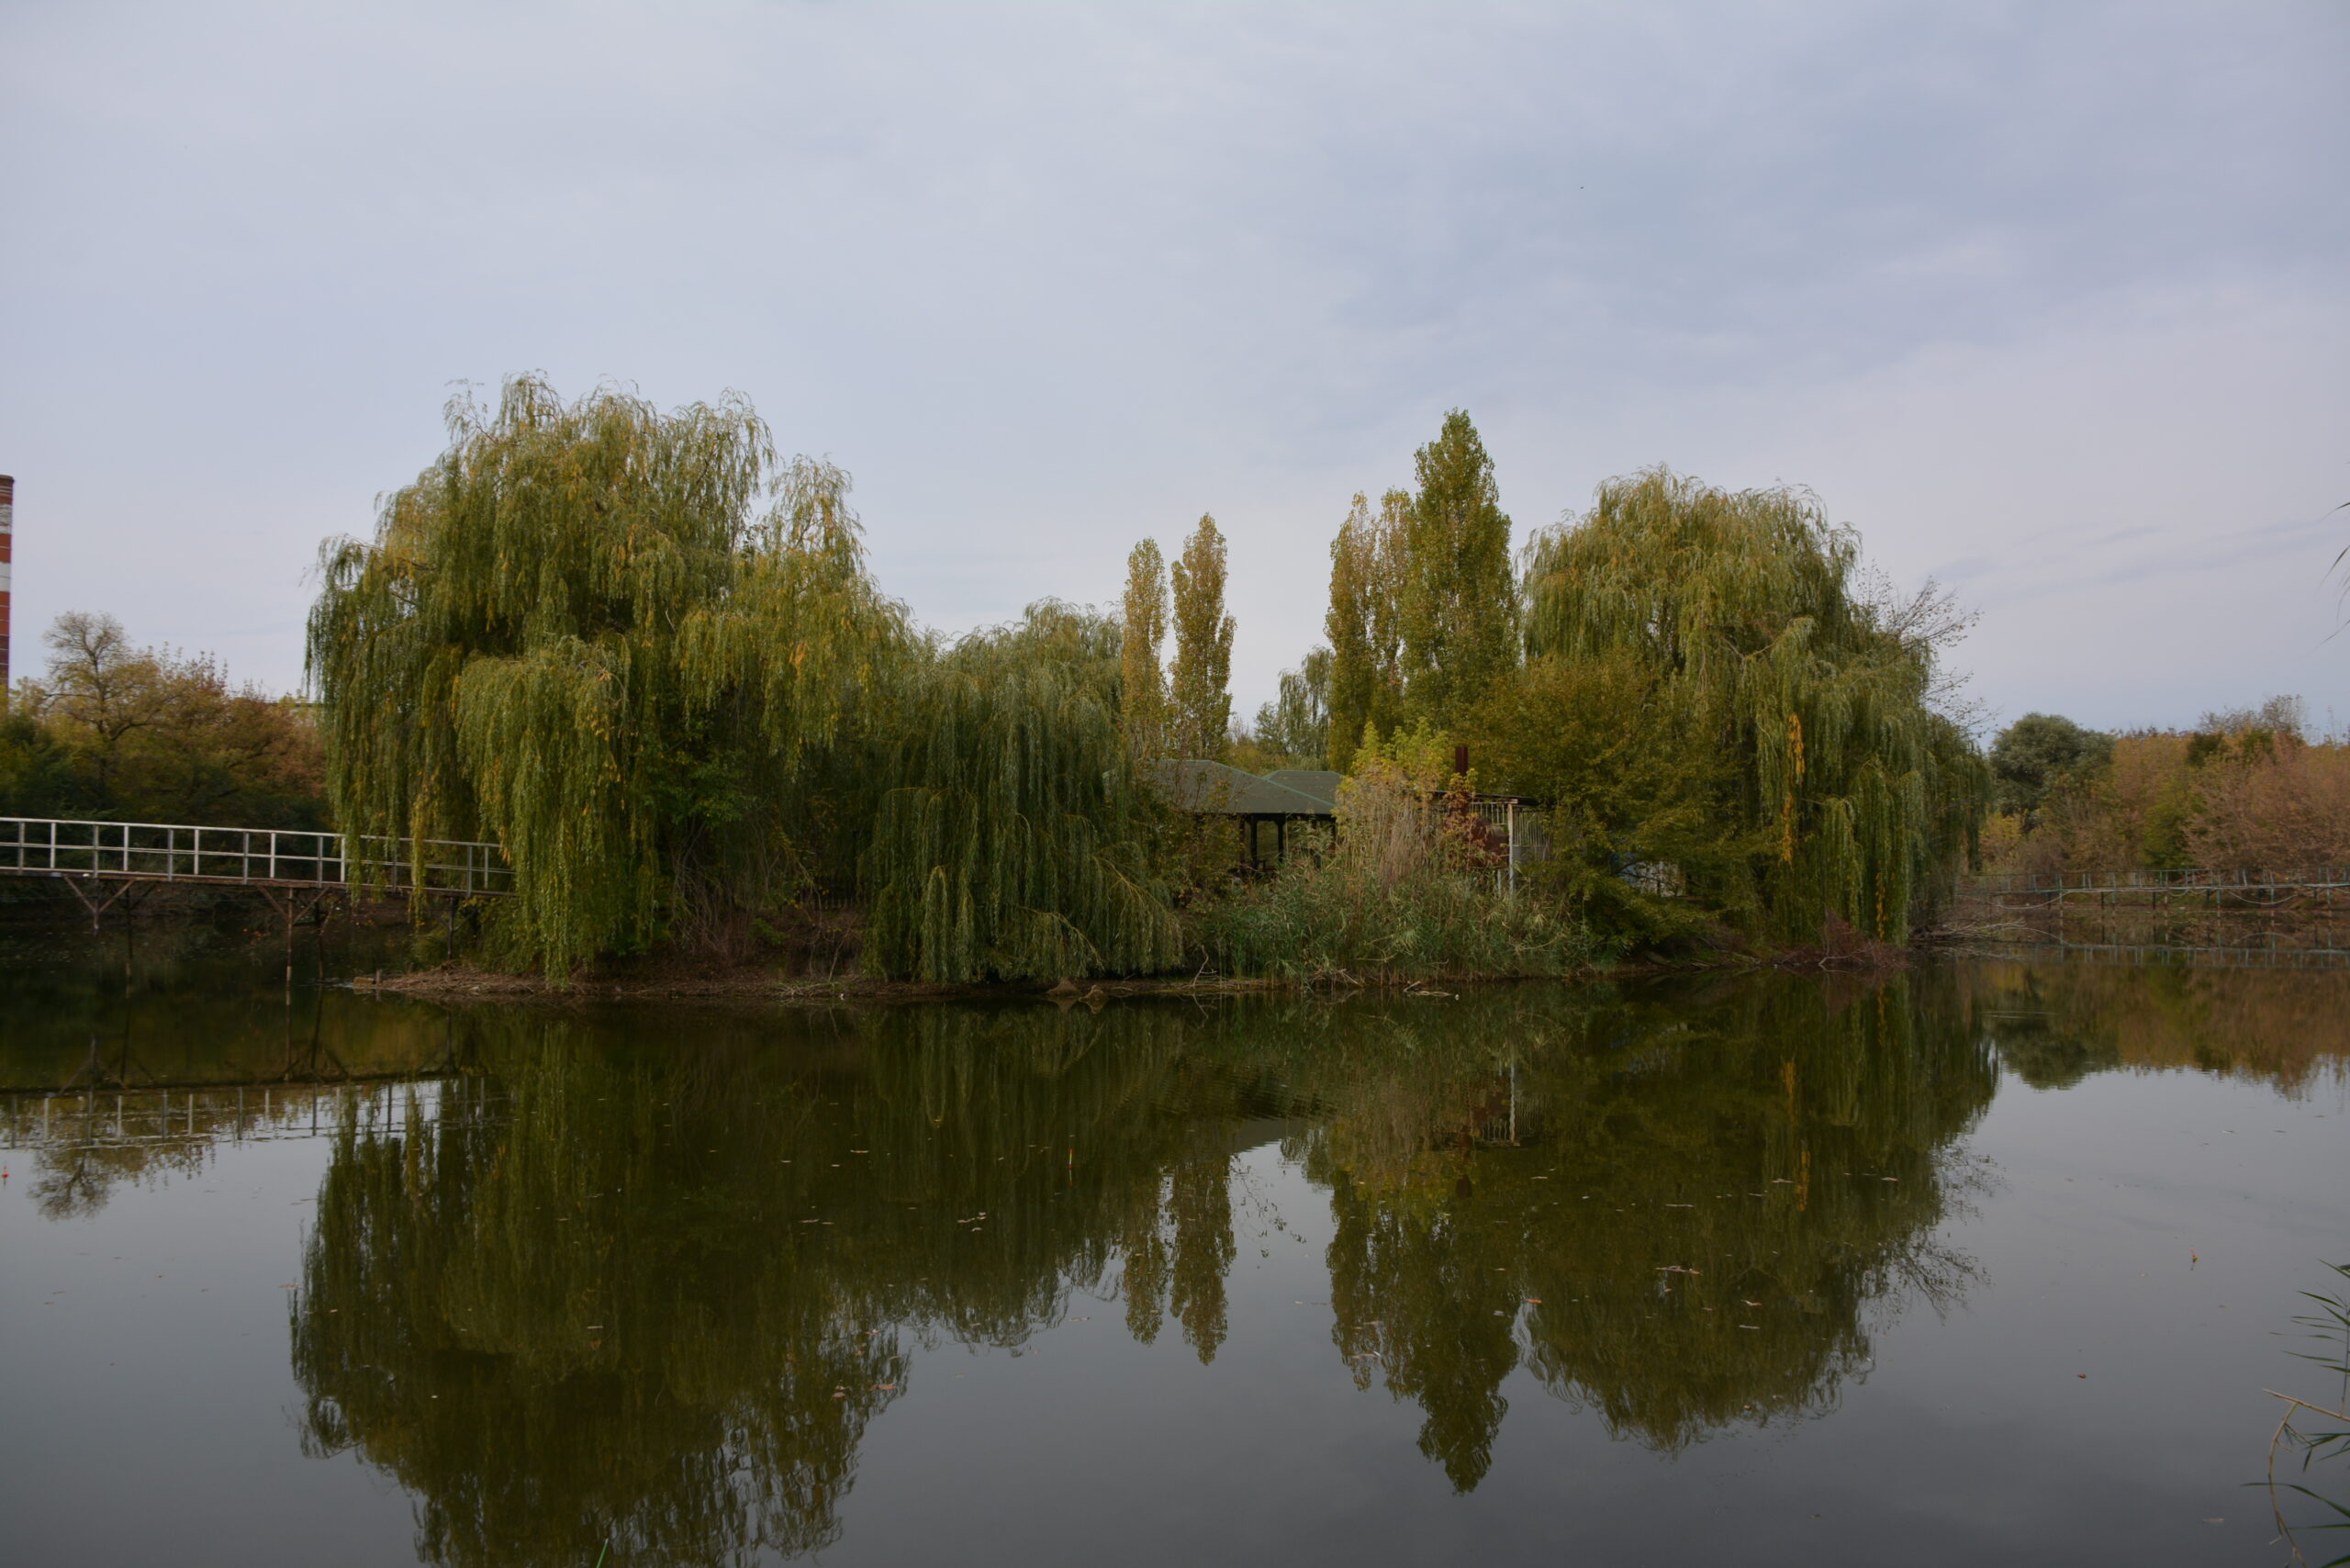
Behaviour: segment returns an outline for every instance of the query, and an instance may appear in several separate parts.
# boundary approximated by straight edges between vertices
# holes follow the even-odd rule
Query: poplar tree
[[[1218,759],[1228,750],[1231,704],[1228,683],[1235,623],[1225,609],[1226,558],[1225,543],[1212,517],[1203,515],[1171,572],[1176,651],[1171,685],[1173,738],[1177,751],[1184,756]]]
[[[1500,510],[1492,463],[1466,411],[1455,409],[1446,416],[1438,436],[1415,454],[1417,488],[1404,521],[1400,593],[1403,684],[1412,713],[1448,727],[1516,663],[1519,600],[1511,565],[1511,520]]]
[[[1130,552],[1123,609],[1121,655],[1121,726],[1131,752],[1139,758],[1163,755],[1167,744],[1168,695],[1159,656],[1168,620],[1166,573],[1160,550],[1154,540],[1145,539]]]
[[[1411,499],[1404,491],[1389,490],[1375,514],[1365,496],[1358,492],[1331,549],[1333,566],[1326,632],[1329,641],[1326,739],[1328,767],[1347,771],[1369,725],[1384,731],[1395,722],[1401,707],[1400,642],[1401,539]]]

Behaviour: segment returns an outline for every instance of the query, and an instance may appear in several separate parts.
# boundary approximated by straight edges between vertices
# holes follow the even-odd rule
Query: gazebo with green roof
[[[1203,759],[1167,759],[1147,764],[1145,769],[1159,797],[1176,809],[1200,815],[1232,818],[1240,824],[1243,861],[1253,868],[1276,863],[1286,854],[1289,825],[1297,821],[1334,822],[1338,774],[1309,770],[1282,770],[1270,776],[1258,776],[1219,762]]]

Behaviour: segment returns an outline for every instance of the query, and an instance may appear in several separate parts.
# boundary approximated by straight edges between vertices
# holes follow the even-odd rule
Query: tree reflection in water
[[[2188,1071],[2257,1078],[2291,1095],[2341,1081],[2350,1058],[2350,975],[1969,962],[1875,982],[1772,975],[1709,985],[1511,987],[1443,1000],[1268,1001],[799,1013],[446,1011],[332,991],[280,1001],[273,956],[266,988],[173,958],[125,996],[72,966],[28,969],[0,993],[0,1132],[42,1215],[85,1218],[125,1185],[178,1182],[209,1169],[224,1145],[341,1126],[322,1186],[291,1328],[310,1449],[357,1451],[413,1492],[424,1554],[445,1564],[655,1561],[724,1563],[834,1540],[865,1428],[908,1393],[932,1347],[1019,1347],[1095,1298],[1120,1299],[1136,1340],[1174,1333],[1203,1362],[1240,1333],[1225,1294],[1239,1236],[1228,1184],[1233,1151],[1281,1137],[1281,1157],[1329,1195],[1333,1374],[1416,1406],[1423,1450],[1464,1490],[1486,1473],[1513,1372],[1657,1450],[1831,1408],[1886,1313],[1962,1289],[1967,1274],[1933,1239],[1966,1177],[1952,1150],[2005,1072],[2052,1089],[2105,1071]]]
[[[1989,1099],[1995,1067],[1962,1009],[1906,977],[1881,985],[1749,980],[1710,991],[1505,991],[1456,1002],[1237,1002],[1220,1009],[923,1009],[810,1020],[692,1015],[573,1017],[492,1011],[464,1019],[470,1070],[396,1128],[344,1128],[322,1188],[292,1330],[312,1450],[357,1450],[416,1495],[423,1553],[442,1563],[580,1562],[609,1540],[616,1560],[723,1563],[833,1541],[864,1429],[910,1389],[921,1350],[945,1343],[1018,1348],[1085,1296],[1124,1296],[1131,1332],[1150,1340],[1170,1313],[1203,1362],[1229,1334],[1224,1285],[1237,1246],[1227,1179],[1238,1128],[1286,1117],[1284,1152],[1331,1193],[1338,1227],[1328,1249],[1337,1353],[1352,1374],[1424,1409],[1423,1448],[1463,1490],[1482,1478],[1505,1411],[1502,1383],[1521,1363],[1552,1394],[1594,1407],[1616,1432],[1670,1450],[1721,1427],[1820,1409],[1866,1355],[1869,1305],[1955,1291],[1964,1271],[1929,1239],[1949,1200],[1942,1152]]]
[[[1331,1186],[1339,1228],[1330,1251],[1337,1344],[1365,1386],[1375,1373],[1427,1411],[1420,1446],[1465,1491],[1483,1478],[1505,1406],[1499,1385],[1521,1361],[1550,1393],[1597,1410],[1612,1432],[1671,1451],[1728,1425],[1781,1419],[1831,1405],[1841,1381],[1867,1359],[1866,1307],[1910,1294],[1947,1301],[1966,1279],[1964,1263],[1931,1242],[1953,1180],[1943,1152],[1990,1100],[1996,1070],[1962,1014],[1915,994],[1922,981],[1902,976],[1877,987],[1768,979],[1658,1001],[1617,1000],[1439,1046],[1426,1025],[1364,1032],[1357,1069],[1303,1150],[1308,1173]]]

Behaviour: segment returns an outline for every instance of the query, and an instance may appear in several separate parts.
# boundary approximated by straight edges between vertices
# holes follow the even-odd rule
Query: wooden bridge
[[[169,886],[247,890],[261,894],[285,922],[289,988],[294,927],[308,915],[324,919],[332,897],[418,895],[447,901],[453,924],[456,905],[466,899],[508,896],[514,890],[512,868],[499,846],[464,841],[349,838],[329,832],[73,820],[0,817],[0,876],[60,880],[75,894],[98,931],[106,912],[119,902],[127,916],[145,890]]]

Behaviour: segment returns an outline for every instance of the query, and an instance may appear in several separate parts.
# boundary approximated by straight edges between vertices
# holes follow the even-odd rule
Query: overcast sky
[[[619,379],[664,405],[745,392],[789,451],[828,454],[853,472],[878,577],[926,622],[957,630],[1009,617],[1039,596],[1109,603],[1138,537],[1172,543],[1207,510],[1232,540],[1236,705],[1249,711],[1320,633],[1330,541],[1353,491],[1402,484],[1447,408],[1467,407],[1486,436],[1518,538],[1584,506],[1600,479],[1661,462],[1722,485],[1807,484],[1897,579],[1937,574],[1983,612],[1959,659],[2001,717],[2046,709],[2104,725],[2170,724],[2285,691],[2350,724],[2350,643],[2326,569],[2349,535],[2350,409],[2350,4],[2324,3],[1502,6],[579,4],[204,5],[6,0],[0,37],[0,469],[17,476],[16,667],[38,667],[39,630],[70,607],[110,610],[140,639],[218,652],[237,675],[292,686],[320,539],[371,529],[375,501],[434,457],[452,390],[543,369],[568,394]]]

